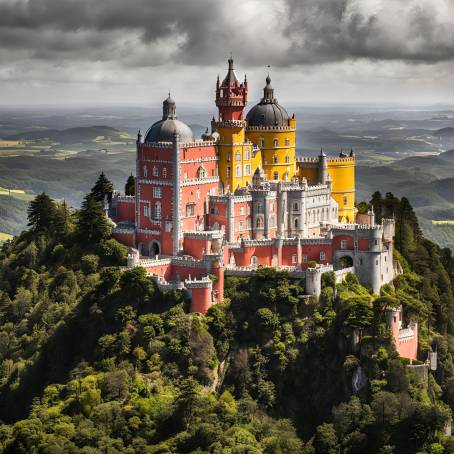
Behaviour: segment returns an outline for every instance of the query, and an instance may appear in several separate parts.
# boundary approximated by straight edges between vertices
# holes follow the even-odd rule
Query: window
[[[247,207],[246,211],[247,215],[250,215],[251,211],[251,209],[250,205],[247,205]]]
[[[164,178],[167,178],[167,170],[164,166],[162,173],[162,177]]]
[[[278,163],[278,157],[279,156],[275,155],[273,157],[273,163],[276,164]]]
[[[240,152],[236,152],[236,153],[235,157],[236,161],[241,161],[241,154]]]
[[[257,228],[261,228],[263,227],[263,223],[262,218],[257,218],[256,222],[256,226]]]
[[[167,232],[171,232],[172,228],[172,222],[170,221],[166,221],[165,226],[165,231]]]
[[[143,176],[146,177],[147,177],[147,168],[146,164],[143,168]]]
[[[241,221],[240,220],[238,228],[240,232],[241,231],[243,230],[243,222]]]
[[[307,255],[302,255],[302,263],[307,263]]]
[[[348,244],[347,240],[341,240],[341,249],[345,249],[343,250],[347,249]]]
[[[287,163],[287,165],[290,161],[290,159],[288,155],[286,155],[285,158],[285,163]]]
[[[155,176],[155,177],[159,175],[159,171],[157,167],[155,165],[153,168],[153,176]]]
[[[354,240],[354,248],[357,249],[358,249],[358,240]]]
[[[244,155],[244,160],[250,160],[250,150],[249,148],[245,148]]]
[[[251,229],[251,219],[249,216],[247,219],[247,229]]]
[[[297,262],[297,255],[292,255],[292,264],[296,264]]]
[[[299,207],[298,203],[295,202],[293,205],[293,211],[299,211]]]
[[[206,171],[203,166],[201,166],[198,168],[197,175],[199,179],[204,178],[207,176]]]
[[[185,180],[189,177],[188,176],[187,172],[184,172],[184,178]]]
[[[196,192],[196,197],[198,201],[200,198],[200,189],[197,189]]]
[[[215,214],[215,209],[216,208],[212,207],[210,209],[210,214]]]
[[[257,258],[256,256],[252,256],[251,259],[251,264],[252,266],[256,266],[257,264]]]
[[[187,204],[186,207],[186,216],[194,216],[194,210],[195,204],[191,203],[193,204]]]
[[[241,165],[237,165],[235,169],[235,173],[236,177],[241,177]]]
[[[243,215],[244,213],[244,207],[240,207],[239,213],[241,214],[239,215]]]
[[[290,146],[290,142],[289,138],[286,138],[285,141],[285,146],[288,146],[286,147]]]
[[[161,198],[162,194],[162,190],[161,187],[153,187],[153,197],[156,198]]]
[[[229,152],[227,152],[226,158],[227,162],[230,162],[231,158],[231,153]]]
[[[323,251],[321,251],[319,256],[320,258],[320,260],[325,260],[326,256],[325,252]]]
[[[260,137],[259,140],[259,146],[260,148],[264,148],[265,146],[265,141],[263,137]]]
[[[348,196],[344,196],[343,199],[343,205],[346,206],[348,202],[347,197]]]
[[[244,172],[245,176],[250,176],[251,174],[251,168],[250,164],[246,164],[244,167]]]
[[[155,205],[155,219],[160,220],[161,218],[161,204],[158,200]]]
[[[145,204],[143,212],[144,216],[148,217],[149,215],[149,207],[146,205]]]
[[[274,139],[273,142],[273,147],[276,148],[279,146],[279,142],[278,139]]]
[[[230,177],[231,173],[231,171],[230,166],[227,166],[226,169],[226,177]]]
[[[297,229],[299,228],[299,222],[297,217],[294,221],[294,228]]]
[[[278,172],[274,172],[273,174],[273,178],[274,180],[278,180],[279,179],[279,175]]]

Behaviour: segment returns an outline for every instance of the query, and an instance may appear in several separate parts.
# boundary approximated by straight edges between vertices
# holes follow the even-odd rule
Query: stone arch
[[[154,240],[150,243],[150,255],[151,257],[155,257],[156,255],[160,255],[161,251],[161,246],[159,242],[160,241]]]
[[[338,256],[335,262],[335,267],[336,269],[340,269],[349,268],[354,266],[354,263],[352,255],[343,253],[345,254],[343,254]]]

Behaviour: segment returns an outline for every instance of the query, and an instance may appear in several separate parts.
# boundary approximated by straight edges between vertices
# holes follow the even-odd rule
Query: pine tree
[[[65,201],[60,204],[56,205],[55,215],[54,222],[55,233],[58,239],[61,240],[65,238],[69,233],[71,231],[72,223],[71,215]]]
[[[54,200],[43,192],[43,193],[35,197],[35,199],[30,202],[28,209],[28,225],[33,232],[49,232],[53,230],[55,212],[56,208]]]
[[[101,172],[95,184],[91,190],[91,194],[96,198],[96,200],[103,203],[104,201],[106,195],[110,204],[111,201],[114,188],[110,180],[108,180],[104,173],[105,172]]]
[[[104,212],[100,201],[97,200],[93,194],[88,194],[84,199],[78,214],[77,225],[77,233],[81,240],[90,244],[95,244],[104,239],[106,239],[110,236],[111,230]]]
[[[126,183],[125,186],[125,195],[132,196],[136,195],[135,194],[135,177],[131,174],[128,178]]]

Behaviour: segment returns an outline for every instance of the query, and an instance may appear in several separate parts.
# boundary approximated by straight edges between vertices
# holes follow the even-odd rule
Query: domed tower
[[[216,87],[216,98],[215,102],[218,109],[218,119],[212,121],[212,130],[219,134],[218,144],[219,160],[219,175],[224,191],[233,191],[251,184],[253,171],[261,162],[260,153],[254,148],[252,143],[245,140],[245,129],[246,123],[243,117],[243,111],[247,102],[248,88],[247,79],[240,83],[234,69],[234,63],[232,57],[228,61],[227,73],[221,84],[218,76]]]
[[[261,149],[263,167],[269,180],[278,180],[289,181],[296,175],[296,157],[295,144],[296,122],[294,117],[290,117],[284,107],[280,105],[274,95],[274,90],[271,84],[271,79],[268,74],[265,85],[263,99],[249,111],[246,117],[246,137]]]

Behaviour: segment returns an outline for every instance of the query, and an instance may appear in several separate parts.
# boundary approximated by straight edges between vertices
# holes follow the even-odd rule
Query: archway
[[[336,260],[336,269],[341,269],[353,267],[353,259],[351,256],[347,255],[343,255]]]
[[[155,256],[160,254],[160,246],[158,241],[153,241],[150,247],[150,256],[155,257]]]

